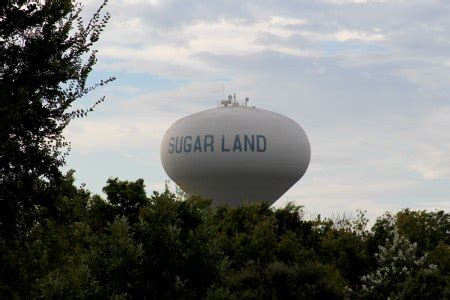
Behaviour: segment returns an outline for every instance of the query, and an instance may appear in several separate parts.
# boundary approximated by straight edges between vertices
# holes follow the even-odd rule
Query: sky
[[[242,98],[249,97],[252,105],[286,115],[300,124],[308,135],[312,149],[311,163],[304,177],[274,204],[281,207],[289,201],[304,206],[307,214],[328,216],[351,215],[358,209],[366,210],[369,217],[379,216],[386,211],[394,212],[407,207],[414,209],[450,209],[450,17],[450,2],[446,0],[393,0],[387,1],[351,0],[291,1],[269,0],[246,1],[188,0],[114,0],[105,7],[111,14],[111,19],[97,44],[98,62],[91,75],[92,83],[114,75],[117,80],[85,97],[79,105],[87,107],[104,95],[107,100],[86,118],[73,121],[64,133],[73,146],[65,169],[76,169],[77,184],[84,183],[94,193],[100,193],[109,176],[125,180],[144,179],[149,192],[163,190],[167,177],[160,162],[159,149],[162,136],[172,123],[184,116],[216,106],[216,101],[222,99],[222,85],[227,95],[235,92]],[[84,1],[84,15],[88,16],[99,6],[99,0]]]

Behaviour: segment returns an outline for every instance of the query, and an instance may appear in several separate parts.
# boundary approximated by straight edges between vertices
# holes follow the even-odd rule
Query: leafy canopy
[[[44,179],[48,181],[63,180],[59,169],[65,162],[65,157],[70,149],[70,145],[61,133],[74,118],[87,116],[104,98],[83,109],[75,109],[81,105],[75,103],[92,90],[113,80],[109,78],[92,86],[87,86],[87,78],[96,62],[97,51],[93,48],[110,17],[109,13],[102,13],[107,1],[103,3],[88,22],[84,22],[81,16],[82,4],[71,0],[42,0],[36,1],[16,0],[0,1],[0,230],[12,235],[19,234],[26,234],[26,230],[32,226],[39,206],[52,207],[52,202],[41,189],[42,185],[37,179]]]
[[[2,1],[0,5],[0,138],[0,171],[3,181],[17,180],[30,175],[51,178],[60,174],[58,169],[64,162],[64,147],[68,145],[61,133],[73,118],[84,116],[103,100],[103,98],[87,109],[73,110],[73,104],[97,86],[102,85],[114,79],[110,78],[93,86],[87,86],[86,81],[96,61],[97,51],[91,49],[111,16],[107,13],[102,15],[106,0],[86,25],[80,15],[82,8],[81,4],[70,0],[44,1],[33,1],[17,0],[15,1]]]

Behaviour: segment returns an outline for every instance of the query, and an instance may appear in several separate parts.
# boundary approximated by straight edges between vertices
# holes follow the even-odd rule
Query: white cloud
[[[402,69],[397,71],[398,74],[406,78],[411,82],[419,86],[429,89],[434,90],[438,90],[444,88],[448,88],[450,85],[450,67],[442,64],[440,61],[439,64],[430,64],[426,66],[411,68],[406,67]]]
[[[163,2],[160,0],[123,0],[121,1],[125,4],[138,5],[142,5],[149,4],[153,6],[159,5]]]
[[[289,25],[302,25],[306,23],[306,20],[297,18],[285,17],[279,16],[275,16],[270,19],[270,23],[276,25],[286,26]]]
[[[368,32],[353,30],[340,30],[328,33],[314,32],[310,32],[306,31],[304,32],[300,32],[300,34],[313,40],[324,41],[335,41],[339,42],[354,41],[372,42],[376,41],[377,42],[382,41],[386,38],[383,34],[376,32]]]
[[[125,89],[120,86],[116,87],[111,87],[108,93],[110,101],[99,107],[100,112],[96,110],[85,119],[75,119],[64,132],[66,137],[72,144],[72,148],[83,153],[87,153],[96,150],[103,150],[114,149],[129,152],[141,148],[146,148],[150,151],[159,154],[159,144],[163,135],[173,122],[187,114],[196,112],[205,107],[202,102],[208,103],[208,108],[216,104],[213,99],[219,100],[221,96],[221,86],[210,84],[192,83],[173,90],[154,92],[148,92],[131,89]],[[132,99],[117,97],[112,96],[118,91],[124,94],[133,94]],[[101,118],[96,114],[101,113],[107,104],[114,109],[103,113]]]
[[[388,1],[386,0],[322,0],[327,3],[338,4],[342,5],[343,4],[363,4],[380,3],[384,3]],[[402,2],[405,0],[398,0],[395,2]],[[393,2],[396,0],[391,0],[389,1]]]
[[[216,55],[234,55],[241,56],[257,54],[272,51],[281,54],[304,57],[319,57],[324,55],[324,50],[316,43],[323,41],[345,42],[349,41],[372,42],[380,42],[386,38],[379,28],[367,31],[337,28],[326,32],[303,27],[310,22],[305,19],[279,15],[270,16],[256,20],[250,20],[235,18],[225,18],[221,17],[213,20],[194,20],[182,27],[168,28],[163,29],[147,23],[140,18],[134,17],[113,19],[110,30],[102,38],[100,49],[101,57],[108,60],[105,64],[112,68],[131,69],[136,69],[140,71],[157,72],[165,76],[176,77],[180,74],[180,69],[189,70],[191,74],[206,72],[220,72],[220,70],[213,70],[212,66],[198,58],[199,54],[210,53]],[[304,38],[301,45],[295,43],[300,37]]]
[[[449,132],[450,128],[450,106],[431,113],[423,120],[417,132],[421,135],[421,142],[417,148],[415,160],[411,165],[412,169],[420,173],[424,179],[450,179],[450,136]]]
[[[113,117],[105,120],[90,120],[88,119],[74,122],[65,130],[65,135],[71,143],[73,148],[81,152],[87,153],[93,150],[104,150],[113,149],[117,150],[124,149],[131,149],[152,143],[158,143],[162,137],[162,133],[167,129],[171,121],[170,119],[160,118],[118,118]]]

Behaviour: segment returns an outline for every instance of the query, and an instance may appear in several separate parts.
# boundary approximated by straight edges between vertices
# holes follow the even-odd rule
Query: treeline
[[[442,211],[413,211],[406,209],[392,215],[387,213],[377,219],[371,230],[367,228],[367,220],[362,212],[352,219],[329,220],[318,217],[312,220],[305,219],[300,206],[289,205],[282,209],[271,209],[268,204],[262,203],[238,207],[211,207],[210,201],[195,197],[186,198],[168,190],[147,197],[143,180],[132,182],[109,179],[104,189],[106,200],[74,185],[73,173],[68,173],[58,185],[42,182],[37,187],[53,203],[51,207],[39,207],[33,214],[34,225],[12,239],[3,231],[0,240],[0,295],[4,298],[85,298],[202,299],[371,299],[450,298],[450,215]]]

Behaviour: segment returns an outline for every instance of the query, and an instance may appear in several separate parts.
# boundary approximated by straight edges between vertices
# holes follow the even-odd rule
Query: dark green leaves
[[[97,60],[97,51],[92,47],[110,18],[109,13],[104,13],[105,0],[86,25],[80,15],[82,7],[81,3],[72,0],[38,1],[9,0],[0,2],[0,177],[2,181],[0,188],[0,230],[19,236],[25,235],[33,224],[37,209],[43,205],[52,205],[47,201],[41,203],[36,188],[36,182],[42,179],[55,182],[63,179],[59,168],[64,165],[70,146],[62,134],[65,127],[75,118],[86,117],[99,104],[104,101],[104,97],[92,104],[83,105],[76,102],[96,88],[114,80],[113,76],[92,86],[86,86],[86,81]]]

